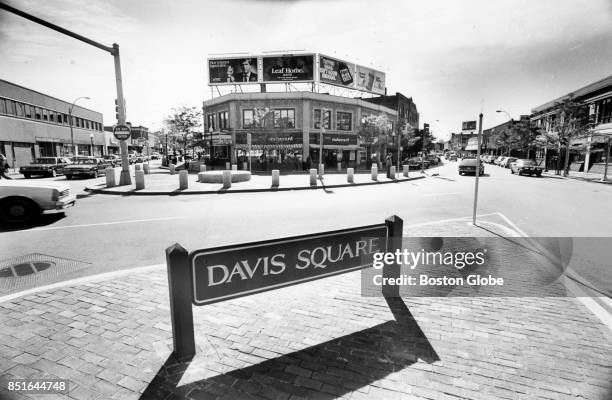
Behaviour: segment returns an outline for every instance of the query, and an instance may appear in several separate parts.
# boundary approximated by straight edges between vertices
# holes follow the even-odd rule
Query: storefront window
[[[274,128],[295,128],[295,113],[294,109],[274,109]]]
[[[320,129],[321,123],[320,125],[321,119],[321,109],[315,109],[314,112],[314,128],[316,129]],[[331,129],[331,110],[325,110],[324,117],[324,129]]]
[[[352,128],[352,113],[346,112],[337,112],[336,123],[336,130],[350,131]]]
[[[243,128],[253,128],[254,126],[254,110],[250,109],[244,109],[243,112]]]

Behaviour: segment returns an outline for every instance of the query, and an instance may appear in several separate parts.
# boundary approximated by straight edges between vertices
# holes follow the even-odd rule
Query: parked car
[[[511,174],[517,173],[519,175],[527,174],[531,176],[531,175],[535,175],[539,177],[542,175],[543,169],[542,167],[536,165],[536,163],[534,160],[524,159],[519,159],[514,162],[510,164]]]
[[[103,158],[113,167],[117,167],[115,166],[121,165],[121,160],[119,156],[117,155],[112,154],[110,155],[104,155]]]
[[[509,168],[511,163],[512,163],[518,160],[518,158],[514,157],[506,157],[506,159],[501,162],[500,163],[499,165],[505,168]]]
[[[155,152],[151,153],[151,157],[150,155],[151,160],[157,160],[162,158],[162,155],[161,154],[157,152]]]
[[[408,165],[410,170],[411,169],[421,169],[421,167],[428,168],[429,166],[429,161],[426,160],[421,157],[412,157],[404,160],[403,165]]]
[[[102,158],[90,157],[85,157],[83,158],[77,158],[74,163],[64,168],[64,173],[67,179],[71,179],[76,176],[87,176],[93,178],[97,177],[105,174],[105,169],[112,165]]]
[[[449,156],[448,160],[451,161],[457,161],[458,159],[456,154],[453,154]]]
[[[465,158],[459,163],[458,169],[459,175],[468,174],[476,174],[477,158]],[[481,161],[479,164],[480,166],[479,171],[480,171],[479,175],[484,175],[484,165]]]
[[[428,155],[427,157],[426,155],[426,160],[429,161],[429,165],[436,165],[441,162],[441,161],[437,155]]]
[[[27,179],[34,175],[55,176],[62,174],[65,166],[71,163],[70,159],[63,157],[42,157],[35,160],[31,164],[20,167],[19,172]]]
[[[63,211],[76,203],[76,196],[71,190],[68,184],[61,182],[39,181],[11,180],[0,180],[0,220],[7,224],[15,224],[26,223],[43,212]]]
[[[494,164],[499,166],[507,157],[508,156],[499,156],[494,162]]]

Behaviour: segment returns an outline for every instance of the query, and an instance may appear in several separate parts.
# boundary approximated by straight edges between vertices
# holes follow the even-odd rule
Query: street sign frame
[[[118,124],[114,126],[113,130],[113,134],[117,140],[123,141],[128,140],[131,136],[131,129],[128,125],[122,124]]]

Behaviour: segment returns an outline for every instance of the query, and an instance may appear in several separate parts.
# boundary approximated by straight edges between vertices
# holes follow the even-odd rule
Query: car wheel
[[[19,224],[27,222],[41,213],[41,211],[37,204],[29,199],[16,197],[3,200],[0,205],[0,218],[4,221],[10,224]]]
[[[536,173],[536,177],[540,177],[543,175],[540,173]]]
[[[30,179],[31,177],[31,175],[29,174],[24,173],[24,177],[27,179]]]
[[[72,176],[70,175],[66,175],[66,179],[69,180],[73,179],[72,178]]]
[[[514,174],[514,172],[511,168],[511,174]]]

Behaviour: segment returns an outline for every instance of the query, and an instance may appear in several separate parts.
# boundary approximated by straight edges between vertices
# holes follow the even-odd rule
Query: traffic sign
[[[129,139],[131,134],[131,130],[129,126],[120,124],[114,127],[113,132],[114,136],[119,140],[125,140]]]

